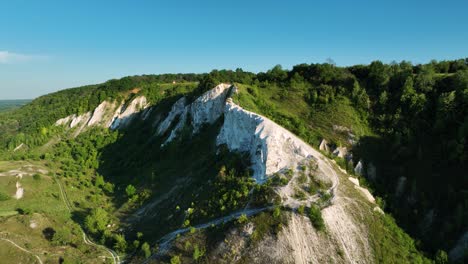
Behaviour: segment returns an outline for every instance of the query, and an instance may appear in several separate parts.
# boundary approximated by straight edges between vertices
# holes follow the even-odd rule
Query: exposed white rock
[[[191,117],[191,124],[193,128],[193,133],[197,133],[203,124],[212,124],[221,117],[225,108],[225,102],[231,89],[232,85],[228,84],[219,84],[219,85],[203,94],[189,105],[185,106],[186,100],[184,97],[178,100],[174,105],[166,118],[159,126],[157,130],[157,135],[162,135],[171,125],[176,118],[179,117],[179,121],[172,130],[169,136],[163,145],[164,145],[173,140],[184,126],[186,123],[188,115]]]
[[[14,152],[18,151],[19,150],[25,146],[24,143],[22,143],[16,147],[13,151]]]
[[[377,212],[383,215],[384,214],[385,214],[383,210],[378,206],[377,206],[375,207],[374,207],[373,211]]]
[[[229,150],[237,152],[248,152],[251,158],[252,168],[254,172],[254,177],[258,182],[262,182],[268,176],[285,168],[295,167],[302,160],[313,154],[317,156],[318,152],[298,138],[290,132],[267,118],[245,110],[228,99],[225,107],[224,116],[224,123],[217,138],[217,145],[226,144]]]
[[[79,135],[84,129],[86,126],[88,122],[91,117],[91,113],[89,112],[86,113],[75,118],[70,125],[71,128],[76,127],[77,127],[72,136],[75,137]]]
[[[359,186],[360,186],[359,181],[357,178],[352,177],[348,177],[348,178],[354,185]]]
[[[332,154],[336,156],[341,158],[345,158],[348,152],[347,153],[347,148],[345,147],[337,147],[333,152]]]
[[[143,111],[142,116],[142,120],[146,120],[151,114],[154,108],[150,107],[148,108],[147,108]]]
[[[324,139],[323,138],[319,146],[319,150],[327,152],[329,152],[328,142]]]
[[[363,170],[363,164],[361,160],[357,163],[357,164],[354,169],[355,174],[362,176]]]
[[[190,106],[190,114],[192,119],[193,131],[194,133],[198,132],[198,131],[203,124],[213,124],[223,113],[225,109],[225,103],[229,92],[232,85],[228,84],[221,84],[206,92],[194,101]]]
[[[56,121],[55,125],[57,126],[64,125],[68,125],[70,121],[76,117],[76,115],[72,115],[68,116],[64,118],[62,118]]]
[[[107,101],[103,101],[100,105],[96,107],[96,108],[93,112],[93,114],[87,125],[90,126],[102,124],[105,127],[109,127],[110,119],[108,112],[112,112],[115,108],[117,103],[113,102],[111,103]],[[107,113],[107,118],[106,116]]]
[[[333,130],[339,132],[351,132],[351,129],[347,127],[338,125],[333,125]]]
[[[88,112],[78,116],[74,114],[60,119],[55,122],[56,126],[65,125],[69,125],[70,128],[78,127],[73,134],[75,137],[83,131],[85,127],[96,126],[102,126],[100,127],[115,129],[124,127],[129,124],[132,119],[141,111],[145,111],[147,118],[150,111],[146,111],[149,105],[145,96],[140,96],[133,99],[126,107],[123,103],[119,105],[115,102],[104,101],[96,107],[92,113]]]
[[[138,97],[137,97],[128,104],[125,108],[121,108],[121,112],[116,115],[118,116],[114,116],[113,121],[110,127],[113,130],[120,128],[126,127],[130,122],[135,117],[137,113],[146,109],[149,105],[145,96],[140,96]]]
[[[174,120],[186,111],[185,107],[186,103],[186,99],[185,97],[181,97],[180,99],[175,102],[167,116],[159,125],[157,129],[157,135],[161,135],[165,133],[169,127],[170,127]]]
[[[70,128],[73,128],[79,125],[80,124],[87,124],[91,116],[91,113],[89,112],[86,113],[78,116],[76,116],[72,119],[70,124]]]
[[[172,131],[171,132],[171,133],[163,145],[167,144],[167,143],[172,141],[178,134],[182,129],[186,123],[188,114],[188,109],[186,106],[181,114],[180,113],[179,121]]]
[[[22,198],[24,193],[24,190],[19,182],[16,182],[16,189],[17,189],[15,194],[14,197],[14,198],[18,200]]]
[[[368,189],[361,187],[357,186],[353,186],[357,189],[364,195],[369,202],[374,203],[375,203],[375,199],[371,193],[370,193]]]

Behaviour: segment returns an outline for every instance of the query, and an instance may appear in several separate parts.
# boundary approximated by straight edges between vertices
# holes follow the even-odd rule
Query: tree
[[[322,231],[326,228],[325,227],[324,221],[321,214],[320,208],[317,208],[319,207],[312,205],[309,212],[309,217],[312,223],[312,224],[317,230]]]
[[[105,230],[106,226],[109,222],[109,218],[108,214],[105,210],[100,208],[96,208],[95,210],[94,208],[90,215],[86,216],[84,224],[86,229],[93,234],[96,234]]]
[[[380,61],[375,61],[370,64],[369,69],[368,85],[370,89],[375,93],[372,94],[378,94],[387,89],[387,86],[390,78],[387,70],[387,66],[385,65]]]
[[[105,185],[105,182],[103,176],[98,174],[97,176],[96,174],[94,185],[97,187],[101,187]]]
[[[179,256],[174,256],[170,259],[170,263],[173,264],[181,264],[181,261]]]
[[[73,237],[71,232],[68,228],[64,227],[60,228],[53,234],[52,240],[52,244],[60,246],[63,246],[68,244],[71,243]]]
[[[125,190],[128,197],[131,198],[135,195],[136,191],[136,188],[132,185],[131,184],[127,186]]]
[[[151,255],[151,250],[149,244],[146,242],[144,242],[141,247],[141,249],[145,257],[145,258],[149,258]]]
[[[280,82],[284,81],[287,77],[287,72],[284,70],[283,70],[281,65],[276,65],[271,69],[267,71],[267,78],[271,81]]]
[[[417,114],[423,110],[426,100],[426,98],[424,94],[418,94],[415,90],[413,86],[413,79],[410,77],[408,77],[403,87],[403,93],[402,91],[401,101],[406,107],[407,112],[412,113],[412,116],[413,115]]]
[[[127,243],[125,239],[124,235],[120,234],[116,234],[114,237],[115,242],[114,245],[114,249],[119,252],[124,253],[127,247]]]
[[[360,109],[365,111],[369,109],[370,105],[370,101],[369,97],[366,92],[365,89],[361,88],[358,81],[356,79],[353,84],[352,97],[352,99],[356,106]]]
[[[435,258],[435,264],[445,264],[449,263],[448,258],[448,256],[446,252],[442,250],[438,250],[436,253]]]
[[[203,248],[200,249],[198,245],[194,245],[193,259],[196,261],[197,261],[202,257],[204,256],[206,250]]]

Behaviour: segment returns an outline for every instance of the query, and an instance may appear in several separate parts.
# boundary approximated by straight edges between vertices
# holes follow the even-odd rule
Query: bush
[[[305,210],[305,206],[303,205],[302,205],[298,207],[297,212],[302,215],[304,215]]]
[[[127,186],[125,190],[126,193],[129,198],[131,198],[135,195],[136,191],[136,188],[132,185],[131,184]]]
[[[40,180],[41,180],[41,175],[39,174],[34,174],[33,177],[33,179],[37,181]]]
[[[317,208],[319,207],[313,205],[310,209],[309,212],[309,217],[311,221],[313,226],[319,231],[321,231],[325,230],[325,226],[324,221],[321,214],[320,208]]]
[[[151,255],[151,250],[149,244],[146,242],[144,242],[141,247],[141,249],[145,258],[149,258]]]
[[[181,264],[181,261],[179,256],[174,256],[170,259],[170,263],[173,264]]]
[[[115,243],[114,244],[114,248],[117,252],[124,253],[126,251],[127,247],[127,243],[124,236],[120,234],[118,234],[114,236]]]
[[[70,230],[68,228],[64,227],[59,229],[53,234],[52,240],[52,244],[58,246],[64,246],[71,243],[72,241],[72,234]]]
[[[204,256],[206,250],[203,248],[200,249],[198,245],[195,245],[194,247],[193,258],[196,262],[197,261],[202,257]]]
[[[241,215],[237,220],[238,223],[241,224],[246,223],[248,220],[248,218],[246,214],[241,214]]]
[[[435,256],[435,264],[445,264],[449,263],[448,260],[448,256],[446,252],[442,250],[438,250]]]

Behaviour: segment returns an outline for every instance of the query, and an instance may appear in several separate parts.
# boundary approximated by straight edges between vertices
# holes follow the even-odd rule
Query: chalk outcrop
[[[66,126],[67,128],[74,129],[73,136],[76,136],[88,127],[95,126],[100,126],[105,128],[116,129],[124,128],[132,121],[134,117],[145,111],[147,119],[149,110],[148,112],[149,105],[145,96],[138,96],[127,104],[122,103],[104,101],[100,104],[91,112],[87,112],[83,114],[79,115],[74,114],[57,120],[55,124],[57,126]]]

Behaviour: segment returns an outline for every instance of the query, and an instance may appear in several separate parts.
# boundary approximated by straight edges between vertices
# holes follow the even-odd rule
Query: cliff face
[[[110,102],[106,100],[96,107],[94,111],[85,113],[81,115],[74,114],[63,118],[56,121],[55,125],[60,126],[65,126],[72,129],[76,128],[72,135],[76,136],[88,127],[95,126],[100,126],[105,128],[109,128],[113,130],[126,127],[136,116],[147,110],[149,105],[145,96],[138,96],[128,103],[121,102],[120,104],[115,101]]]

